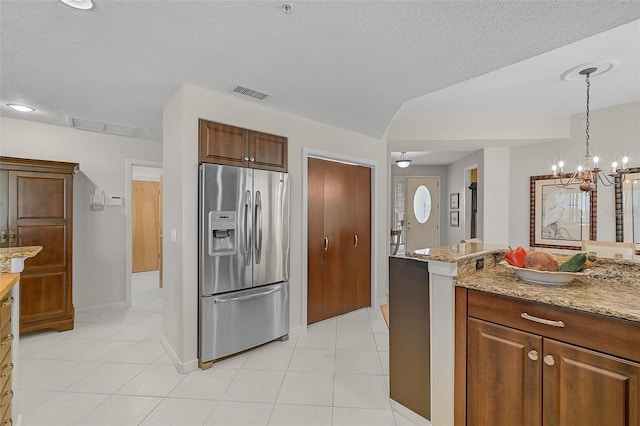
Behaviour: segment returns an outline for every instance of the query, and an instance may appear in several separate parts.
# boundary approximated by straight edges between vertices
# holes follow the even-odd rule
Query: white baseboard
[[[163,334],[162,334],[160,338],[161,343],[175,367],[180,374],[186,374],[190,372],[198,369],[198,358],[184,362],[180,360],[173,348]]]
[[[126,303],[125,301],[121,301],[119,302],[114,302],[105,304],[95,305],[77,308],[75,308],[75,311],[80,311],[80,312],[89,310],[100,309],[108,309],[112,310],[123,309],[127,307]]]
[[[416,413],[410,409],[399,403],[391,399],[390,398],[392,409],[408,419],[417,425],[426,426],[431,426],[431,422],[427,419]]]
[[[376,307],[378,307],[387,303],[388,303],[387,297],[385,297],[377,299],[376,303]]]

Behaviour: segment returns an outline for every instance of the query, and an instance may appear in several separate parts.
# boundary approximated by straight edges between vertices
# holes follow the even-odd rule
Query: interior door
[[[162,288],[163,286],[163,178],[161,174],[159,182],[159,204],[158,202],[159,210],[158,237],[159,243],[159,287]]]
[[[139,272],[157,270],[159,269],[160,256],[160,237],[159,233],[160,223],[160,198],[159,193],[160,189],[159,182],[132,180],[132,250],[133,254],[132,265],[132,272]]]
[[[308,248],[307,271],[307,323],[311,324],[324,319],[324,198],[324,162],[314,158],[308,158],[308,229],[307,242]]]
[[[439,180],[436,178],[407,178],[406,193],[405,197],[406,203],[405,212],[407,220],[406,251],[413,251],[420,249],[439,246]]]

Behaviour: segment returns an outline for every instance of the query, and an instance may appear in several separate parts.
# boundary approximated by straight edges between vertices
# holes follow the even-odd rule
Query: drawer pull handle
[[[7,363],[2,369],[2,373],[0,376],[1,377],[5,377],[9,374],[5,371],[11,372],[13,370],[14,366],[14,364],[12,363]]]
[[[14,337],[14,335],[10,333],[5,337],[2,340],[1,346],[5,346],[13,341]]]
[[[557,321],[549,320],[530,315],[528,313],[524,312],[525,313],[521,313],[521,318],[531,321],[543,324],[562,328],[565,327],[565,323],[562,321]]]
[[[3,301],[1,306],[4,307],[11,306],[13,304],[14,300],[13,296],[11,296],[4,301]]]
[[[534,361],[538,360],[539,355],[537,351],[536,350],[532,350],[528,352],[528,358]]]

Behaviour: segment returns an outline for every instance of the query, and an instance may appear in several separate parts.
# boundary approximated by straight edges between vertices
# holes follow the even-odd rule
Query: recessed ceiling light
[[[34,112],[35,110],[35,108],[26,105],[16,104],[7,104],[8,107],[16,111],[23,112]]]
[[[66,5],[67,5],[76,9],[87,10],[91,9],[93,6],[92,0],[59,0]]]

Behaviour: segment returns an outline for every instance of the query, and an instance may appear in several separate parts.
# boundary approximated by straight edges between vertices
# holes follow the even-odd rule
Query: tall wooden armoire
[[[74,328],[74,308],[72,302],[72,239],[73,175],[80,169],[77,163],[58,162],[4,157],[0,157],[0,247],[41,246],[43,249],[38,256],[26,260],[25,268],[20,277],[20,333],[44,329],[69,330]]]

